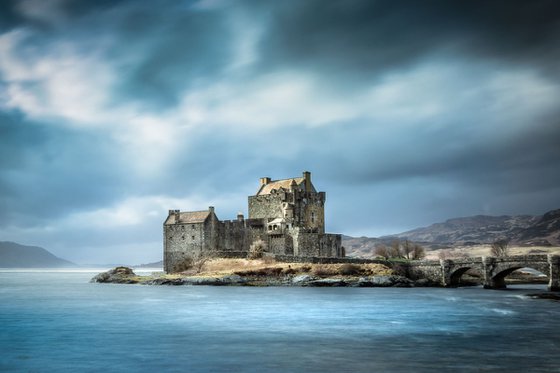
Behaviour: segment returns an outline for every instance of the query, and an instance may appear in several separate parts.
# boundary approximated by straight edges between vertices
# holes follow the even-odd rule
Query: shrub
[[[175,265],[174,272],[183,272],[188,270],[192,268],[194,264],[194,261],[192,257],[188,256],[186,256],[180,261]]]
[[[264,267],[266,268],[255,269],[242,271],[238,271],[234,272],[236,274],[242,276],[279,276],[282,272],[283,271],[282,267]]]
[[[308,265],[304,265],[300,268],[301,272],[307,273],[311,271],[312,267]]]
[[[313,274],[317,276],[330,276],[337,275],[337,270],[329,267],[330,266],[324,265],[318,265],[313,268]]]
[[[251,244],[249,250],[248,258],[251,259],[257,259],[262,258],[263,255],[266,249],[266,244],[262,239],[258,239]]]
[[[339,271],[340,275],[352,276],[352,275],[356,276],[362,274],[363,272],[362,268],[360,266],[353,264],[348,263],[340,266]]]
[[[298,272],[294,269],[290,267],[292,266],[287,266],[289,267],[283,270],[284,274],[288,275],[292,274],[296,274]]]
[[[491,248],[491,255],[497,257],[507,257],[509,254],[508,241],[504,239],[500,239],[492,243]]]

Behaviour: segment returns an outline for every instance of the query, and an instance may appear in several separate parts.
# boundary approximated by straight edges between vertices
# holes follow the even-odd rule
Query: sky
[[[560,206],[560,1],[344,0],[227,1],[215,0],[84,1],[72,0],[7,0],[0,3],[0,240],[42,246],[61,257],[79,263],[143,263],[162,259],[162,225],[169,209],[202,210],[214,205],[219,219],[234,219],[238,211],[247,214],[247,197],[257,192],[259,177],[291,178],[310,170],[315,187],[327,192],[326,223],[329,232],[372,237],[401,232],[459,216],[541,214]]]

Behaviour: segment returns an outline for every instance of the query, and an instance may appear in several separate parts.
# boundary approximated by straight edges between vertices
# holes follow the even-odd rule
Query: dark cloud
[[[359,78],[369,75],[410,66],[420,59],[433,54],[458,54],[464,58],[490,58],[509,63],[528,63],[557,72],[557,64],[552,62],[560,49],[560,4],[556,1],[479,1],[453,2],[442,0],[416,1],[329,1],[281,2],[271,17],[271,25],[262,46],[266,56],[261,63],[266,67],[288,64],[314,71],[323,70],[342,75],[346,78],[356,73]]]

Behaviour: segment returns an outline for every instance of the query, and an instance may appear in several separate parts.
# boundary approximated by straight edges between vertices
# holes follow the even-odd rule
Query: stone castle
[[[248,219],[239,213],[236,220],[219,221],[213,206],[204,211],[184,212],[177,210],[169,210],[169,214],[164,223],[164,270],[168,273],[176,272],[185,259],[199,257],[206,254],[219,257],[247,257],[251,244],[258,241],[265,242],[265,250],[269,255],[293,257],[320,257],[339,258],[344,256],[344,251],[341,245],[341,234],[325,234],[324,207],[326,196],[325,192],[317,192],[311,181],[311,172],[303,172],[303,177],[278,180],[272,180],[266,177],[260,179],[260,185],[256,195],[248,197]]]

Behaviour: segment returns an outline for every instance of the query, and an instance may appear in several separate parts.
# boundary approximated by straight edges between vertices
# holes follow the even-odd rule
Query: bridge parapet
[[[494,257],[483,257],[451,259],[437,261],[433,260],[411,261],[408,266],[409,277],[413,279],[426,278],[439,283],[444,286],[453,286],[458,284],[459,280],[464,273],[471,269],[478,271],[484,278],[484,288],[497,289],[505,288],[505,277],[515,270],[526,267],[538,270],[549,277],[549,283],[548,287],[550,291],[560,290],[560,255],[520,255],[522,256]]]

